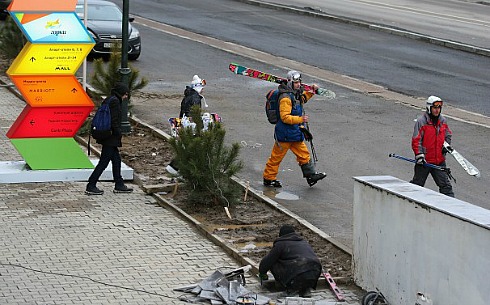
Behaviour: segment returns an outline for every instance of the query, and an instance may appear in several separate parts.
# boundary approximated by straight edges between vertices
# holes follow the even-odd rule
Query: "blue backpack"
[[[268,121],[272,124],[276,124],[279,120],[280,115],[279,112],[279,99],[278,101],[279,94],[279,90],[277,89],[271,89],[266,95],[266,99],[265,110]]]
[[[111,115],[109,105],[111,100],[107,99],[102,102],[102,104],[98,109],[91,123],[90,133],[93,138],[97,140],[104,140],[108,138],[112,135],[111,122]]]

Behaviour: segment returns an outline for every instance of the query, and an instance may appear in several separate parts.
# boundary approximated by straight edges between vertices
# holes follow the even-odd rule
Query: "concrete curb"
[[[484,56],[490,57],[490,50],[483,48],[454,41],[442,39],[401,29],[394,28],[387,25],[379,24],[374,24],[360,20],[343,16],[337,16],[324,13],[320,11],[310,10],[302,8],[254,0],[233,0],[252,5],[274,9],[292,12],[299,14],[336,21],[363,27],[404,37],[446,47],[453,49],[467,52]]]

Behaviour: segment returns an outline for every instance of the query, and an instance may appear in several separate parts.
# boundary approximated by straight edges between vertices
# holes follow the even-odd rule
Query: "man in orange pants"
[[[274,134],[275,142],[270,156],[267,162],[263,175],[263,183],[265,186],[278,187],[282,187],[281,182],[276,179],[278,172],[279,166],[285,155],[290,149],[295,155],[298,163],[302,169],[303,177],[306,178],[308,184],[312,186],[322,179],[326,177],[326,173],[319,173],[315,171],[315,166],[311,161],[308,149],[304,141],[305,139],[304,133],[305,131],[303,124],[308,122],[308,115],[303,114],[303,103],[306,103],[313,95],[313,93],[303,91],[301,85],[301,74],[296,71],[289,71],[287,77],[287,83],[279,85],[279,119],[275,126],[275,130]],[[318,89],[317,85],[312,85],[314,90]]]

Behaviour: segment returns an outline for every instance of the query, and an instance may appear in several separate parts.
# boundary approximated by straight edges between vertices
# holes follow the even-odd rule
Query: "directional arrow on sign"
[[[86,28],[78,17],[76,13],[72,12],[45,14],[39,14],[17,13],[12,13],[13,19],[22,30],[27,38],[29,42],[46,43],[95,43],[92,37],[88,32]]]
[[[33,75],[10,75],[10,78],[23,96],[27,103],[33,107],[71,106],[94,106],[92,101],[74,75],[49,76]]]
[[[94,45],[93,43],[87,44],[33,44],[28,42],[11,65],[7,72],[8,75],[74,75]],[[25,59],[36,59],[31,61]]]
[[[76,133],[90,113],[93,108],[92,106],[78,107],[32,107],[27,105],[7,133],[8,139],[25,138],[38,138],[61,137],[74,137]]]
[[[77,0],[17,0],[13,0],[9,6],[7,10],[13,12],[45,12],[47,11],[52,12],[56,11],[61,12],[70,12],[75,11]]]

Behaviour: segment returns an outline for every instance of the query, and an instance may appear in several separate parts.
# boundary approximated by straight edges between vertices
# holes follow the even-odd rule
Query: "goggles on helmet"
[[[301,74],[297,71],[292,70],[294,71],[289,71],[287,77],[288,81],[295,82],[301,82]]]
[[[291,81],[294,82],[301,82],[301,74],[299,72],[296,72],[292,73],[291,77]]]

